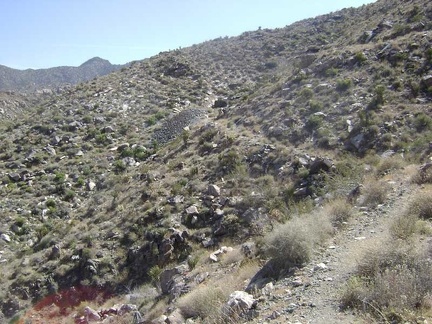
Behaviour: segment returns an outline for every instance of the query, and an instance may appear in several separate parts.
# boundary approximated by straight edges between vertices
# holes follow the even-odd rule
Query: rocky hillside
[[[348,9],[307,20],[279,29],[250,31],[236,37],[217,39],[136,62],[123,70],[37,97],[37,102],[26,101],[26,110],[1,120],[0,163],[0,264],[0,318],[13,322],[52,323],[180,323],[295,322],[306,323],[399,322],[429,321],[432,287],[429,282],[432,197],[430,162],[432,131],[431,105],[432,95],[432,5],[426,0],[402,1],[380,0],[371,5]],[[16,97],[7,102],[20,102]]]
[[[36,90],[40,90],[45,88],[54,89],[68,85],[73,85],[101,76],[105,75],[124,67],[127,65],[112,65],[109,61],[96,57],[87,61],[78,67],[72,67],[66,66],[43,69],[35,69],[19,70],[0,65],[0,91],[12,91],[31,92]]]

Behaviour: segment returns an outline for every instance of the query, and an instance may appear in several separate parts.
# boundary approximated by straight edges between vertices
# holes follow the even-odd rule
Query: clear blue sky
[[[2,33],[0,40],[0,64],[19,69],[32,68],[44,68],[58,66],[77,66],[91,58],[97,56],[107,59],[112,63],[120,64],[149,57],[163,51],[196,44],[222,36],[236,36],[246,31],[255,30],[259,27],[266,28],[283,27],[301,19],[308,18],[349,7],[356,7],[376,1],[373,0],[145,0],[0,0],[0,29]]]

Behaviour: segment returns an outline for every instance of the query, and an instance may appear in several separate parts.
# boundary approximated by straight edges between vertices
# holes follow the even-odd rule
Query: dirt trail
[[[416,190],[416,186],[410,183],[411,175],[416,166],[408,166],[403,170],[399,170],[383,179],[391,186],[386,203],[373,209],[355,207],[356,214],[345,229],[336,234],[326,247],[314,257],[312,262],[303,268],[298,270],[293,277],[283,279],[274,284],[274,290],[266,300],[258,306],[259,316],[254,319],[254,323],[344,323],[370,323],[375,321],[353,310],[341,312],[339,308],[339,300],[341,291],[352,273],[354,272],[358,261],[370,247],[383,244],[388,236],[388,225],[390,220],[400,213]]]

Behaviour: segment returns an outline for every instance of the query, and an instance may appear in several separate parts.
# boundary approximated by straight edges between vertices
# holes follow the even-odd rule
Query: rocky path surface
[[[326,323],[370,323],[375,321],[370,318],[366,318],[352,310],[348,311],[341,311],[339,305],[340,296],[345,284],[355,270],[358,261],[370,247],[383,243],[388,234],[388,222],[403,209],[406,203],[415,191],[415,186],[409,183],[409,172],[401,172],[385,179],[391,188],[385,203],[373,209],[355,207],[356,214],[346,227],[334,236],[327,246],[322,249],[308,265],[303,268],[296,270],[293,276],[281,280],[267,287],[267,296],[261,298],[257,308],[259,316],[254,319],[252,323],[313,323],[317,324]]]

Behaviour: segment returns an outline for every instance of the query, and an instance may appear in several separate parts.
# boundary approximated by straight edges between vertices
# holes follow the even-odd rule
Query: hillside
[[[13,91],[30,92],[46,88],[55,89],[69,85],[74,85],[101,76],[108,74],[114,71],[119,70],[128,65],[112,65],[109,61],[96,57],[89,60],[77,67],[66,66],[43,69],[33,69],[19,70],[0,65],[0,91]]]
[[[401,1],[380,0],[370,5],[347,9],[298,22],[280,29],[259,29],[160,54],[104,76],[37,97],[34,102],[23,95],[6,94],[10,108],[25,102],[25,109],[16,109],[1,120],[0,163],[0,264],[0,320],[27,323],[86,323],[90,321],[109,323],[264,323],[366,323],[375,322],[411,323],[431,321],[430,246],[432,207],[431,171],[432,110],[432,5],[426,0]]]

